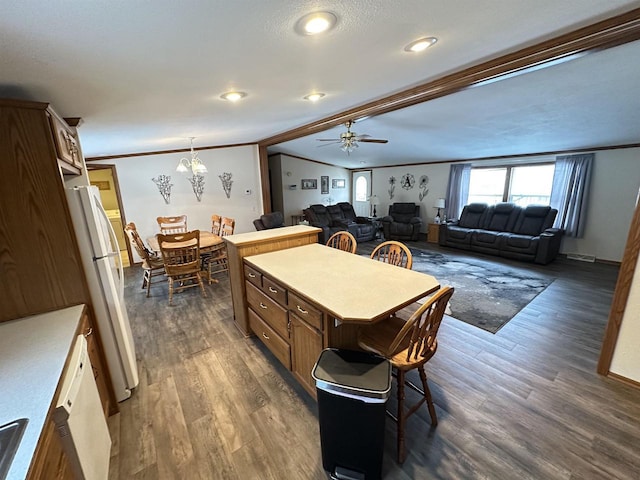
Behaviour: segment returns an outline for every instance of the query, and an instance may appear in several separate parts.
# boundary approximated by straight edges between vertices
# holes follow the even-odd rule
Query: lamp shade
[[[445,208],[445,199],[443,198],[439,198],[435,203],[434,208],[439,208],[437,209]]]
[[[380,203],[380,201],[377,196],[374,195],[370,200],[372,205],[379,205]]]

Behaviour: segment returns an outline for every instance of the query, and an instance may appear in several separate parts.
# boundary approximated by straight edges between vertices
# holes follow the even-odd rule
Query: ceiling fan
[[[359,135],[355,132],[351,132],[351,127],[355,122],[349,119],[345,124],[347,131],[340,134],[340,138],[336,139],[315,139],[318,141],[327,142],[331,142],[334,144],[341,144],[341,149],[349,155],[355,148],[358,148],[358,142],[380,143],[383,144],[389,141],[385,139],[380,139],[370,138],[370,135],[365,134]]]

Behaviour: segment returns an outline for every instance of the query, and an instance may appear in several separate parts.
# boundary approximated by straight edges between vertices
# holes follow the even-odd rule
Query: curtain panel
[[[453,164],[450,168],[450,172],[446,196],[446,206],[447,218],[454,219],[458,219],[462,211],[468,200],[469,189],[471,168],[471,164]]]
[[[591,177],[594,153],[586,154],[559,156],[556,159],[550,202],[551,207],[559,210],[554,227],[563,229],[565,235],[571,237],[582,238],[586,222],[586,214],[588,199],[588,194]]]

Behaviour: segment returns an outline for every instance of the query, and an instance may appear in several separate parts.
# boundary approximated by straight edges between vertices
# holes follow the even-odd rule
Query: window
[[[511,202],[523,207],[532,204],[549,205],[555,165],[551,163],[484,168],[472,168],[470,178],[468,203],[476,202],[494,204],[501,202]]]
[[[355,192],[355,201],[362,202],[367,201],[367,196],[368,190],[367,179],[363,176],[361,176],[356,179]]]

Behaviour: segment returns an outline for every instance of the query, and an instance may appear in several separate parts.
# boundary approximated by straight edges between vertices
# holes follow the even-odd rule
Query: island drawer
[[[256,313],[273,329],[282,337],[286,339],[289,339],[288,322],[288,317],[287,310],[268,297],[260,290],[250,283],[246,282],[247,299],[249,307]]]
[[[285,341],[272,329],[250,308],[248,312],[250,328],[257,336],[278,359],[287,369],[291,370],[291,361],[290,348],[289,344]]]
[[[287,293],[285,289],[266,276],[263,276],[262,283],[262,289],[264,293],[276,301],[281,305],[286,306],[287,304]]]
[[[288,298],[288,308],[307,323],[322,332],[322,312],[310,303],[299,296],[289,291]]]
[[[244,271],[245,279],[260,288],[262,287],[262,274],[256,270],[250,267],[245,264],[244,267]]]

